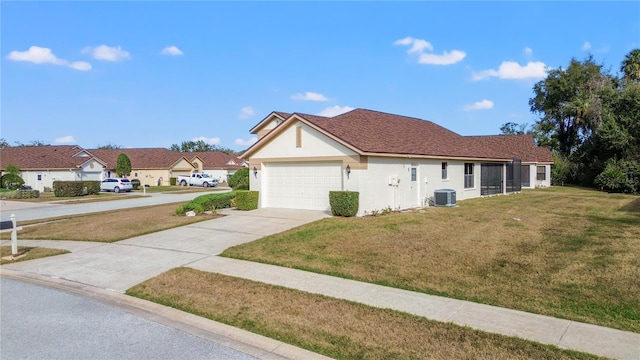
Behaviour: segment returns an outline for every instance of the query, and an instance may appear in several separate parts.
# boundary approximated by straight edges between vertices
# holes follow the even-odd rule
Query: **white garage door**
[[[307,163],[297,163],[265,164],[266,176],[265,207],[322,210],[329,210],[329,191],[342,190],[342,175],[340,163],[328,163],[311,162]]]

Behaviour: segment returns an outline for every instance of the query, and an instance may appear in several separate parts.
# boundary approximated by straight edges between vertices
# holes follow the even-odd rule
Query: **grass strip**
[[[6,259],[0,259],[0,265],[10,264],[13,263],[30,260],[46,257],[65,254],[70,252],[66,250],[55,249],[36,247],[26,247],[18,246],[18,253],[25,256],[18,257],[14,260]],[[0,246],[0,257],[4,257],[12,255],[11,246]]]
[[[488,333],[451,324],[437,322],[395,311],[380,309],[346,301],[237,278],[185,268],[176,268],[127,290],[127,294],[169,306],[272,338],[338,359],[444,359],[461,358],[506,359],[592,359],[597,357],[511,337]]]
[[[136,208],[116,210],[91,214],[67,216],[30,221],[18,222],[24,228],[18,234],[18,239],[88,241],[101,242],[113,242],[155,232],[169,229],[215,218],[220,215],[205,215],[190,217],[176,215],[175,210],[181,203],[175,203]],[[6,240],[10,238],[10,233],[1,233],[0,239]]]

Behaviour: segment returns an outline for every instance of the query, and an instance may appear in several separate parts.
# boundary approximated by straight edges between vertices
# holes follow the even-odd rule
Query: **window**
[[[301,147],[301,140],[302,132],[302,128],[301,126],[297,126],[296,129],[296,147],[299,148]]]
[[[473,188],[474,186],[474,164],[472,163],[465,163],[464,166],[464,172],[465,170],[464,177],[464,188]]]
[[[442,162],[441,166],[442,172],[441,178],[444,180],[448,179],[447,170],[448,165],[447,162]]]
[[[546,167],[544,166],[537,166],[537,170],[536,168],[537,174],[537,180],[541,181],[546,180]]]
[[[138,173],[136,171],[134,174],[134,177],[138,177]]]
[[[42,179],[42,175],[41,174],[37,174],[37,181],[41,181]]]
[[[417,181],[417,168],[413,167],[411,169],[411,181],[413,182]]]

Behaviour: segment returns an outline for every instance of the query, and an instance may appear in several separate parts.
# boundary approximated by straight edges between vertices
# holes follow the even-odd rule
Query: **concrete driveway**
[[[58,248],[66,248],[74,252],[68,254],[2,266],[13,270],[60,278],[122,293],[131,287],[170,269],[185,266],[218,254],[228,247],[252,241],[268,235],[277,233],[330,216],[320,211],[312,211],[268,208],[249,211],[225,210],[221,212],[228,216],[133,238],[114,243],[96,243],[34,240],[28,241],[19,241],[20,246],[36,246]],[[4,241],[1,245],[8,245],[10,241]]]

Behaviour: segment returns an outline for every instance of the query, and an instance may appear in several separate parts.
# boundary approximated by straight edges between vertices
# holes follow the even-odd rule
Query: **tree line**
[[[172,144],[169,150],[180,152],[198,152],[217,151],[231,155],[239,155],[244,151],[235,151],[235,150],[217,145],[208,144],[202,140],[196,141],[184,141],[180,144]],[[50,144],[40,140],[34,140],[26,144],[16,141],[13,146],[44,146],[50,145]],[[96,149],[122,149],[123,147],[119,145],[110,143],[105,145],[98,145]],[[10,143],[3,138],[0,138],[0,149],[12,146]]]
[[[534,95],[529,101],[531,112],[540,118],[527,130],[527,124],[504,123],[500,129],[503,134],[514,134],[531,133],[539,146],[549,146],[554,154],[552,177],[555,184],[569,183],[596,187],[607,191],[640,193],[640,49],[634,49],[627,54],[621,63],[619,74],[613,74],[590,56],[583,60],[572,59],[568,67],[549,70],[546,78],[535,84],[533,88]]]

